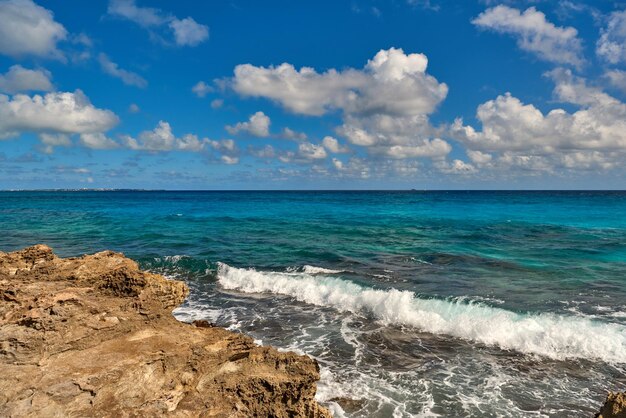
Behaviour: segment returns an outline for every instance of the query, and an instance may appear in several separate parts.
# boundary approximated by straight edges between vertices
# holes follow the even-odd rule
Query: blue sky
[[[623,188],[626,184],[626,3],[609,1],[473,0],[316,1],[181,1],[117,0],[84,2],[76,0],[0,0],[0,189],[59,188],[260,189],[415,189]]]

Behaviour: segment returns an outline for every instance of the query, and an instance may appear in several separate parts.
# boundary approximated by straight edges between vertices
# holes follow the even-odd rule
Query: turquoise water
[[[305,352],[319,359],[323,374],[318,397],[339,416],[590,416],[609,391],[626,387],[626,192],[0,192],[0,250],[7,251],[38,243],[50,244],[60,256],[70,256],[108,249],[124,252],[148,269],[187,281],[193,291],[187,303],[175,312],[181,320],[203,318],[249,334],[265,344]],[[336,397],[360,400],[349,407]]]

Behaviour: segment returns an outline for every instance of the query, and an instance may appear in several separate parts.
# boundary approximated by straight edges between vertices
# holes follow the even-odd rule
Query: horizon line
[[[481,189],[477,188],[473,189],[428,189],[405,188],[375,189],[158,189],[136,188],[41,188],[23,189],[0,189],[0,192],[626,192],[626,189],[576,189],[572,188],[556,189]]]

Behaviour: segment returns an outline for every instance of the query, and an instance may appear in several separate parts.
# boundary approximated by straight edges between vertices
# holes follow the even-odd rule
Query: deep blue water
[[[264,343],[308,353],[318,359],[323,369],[319,398],[342,416],[590,416],[609,390],[625,389],[626,375],[626,192],[432,192],[0,192],[0,251],[10,251],[37,243],[49,244],[62,257],[109,249],[123,252],[146,268],[187,281],[193,291],[187,303],[175,313],[180,319],[207,318],[223,326],[249,333]],[[360,400],[353,410],[340,411],[335,396]]]

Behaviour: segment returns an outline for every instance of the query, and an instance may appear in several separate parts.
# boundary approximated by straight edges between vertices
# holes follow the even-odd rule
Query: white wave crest
[[[160,257],[156,257],[154,260],[157,262],[163,262],[175,264],[179,262],[183,259],[185,259],[189,257],[186,255],[165,255],[167,256]]]
[[[304,265],[301,270],[305,273],[314,275],[317,274],[337,274],[342,272],[342,270],[336,270],[330,269],[314,266],[308,265]]]
[[[342,273],[344,270],[336,270],[320,267],[308,265],[304,265],[300,267],[288,267],[286,270],[287,273],[306,273],[311,275],[322,274],[335,274]]]
[[[404,325],[435,334],[442,334],[501,348],[529,354],[535,354],[555,359],[579,358],[598,359],[610,363],[626,363],[626,327],[613,323],[604,323],[584,318],[545,313],[539,314],[521,314],[499,308],[490,307],[480,303],[418,298],[413,292],[394,289],[380,290],[365,288],[346,280],[302,273],[260,272],[253,269],[236,268],[218,262],[218,280],[222,287],[249,293],[272,293],[290,296],[300,301],[320,306],[331,307],[339,311],[368,315],[387,325]]]

